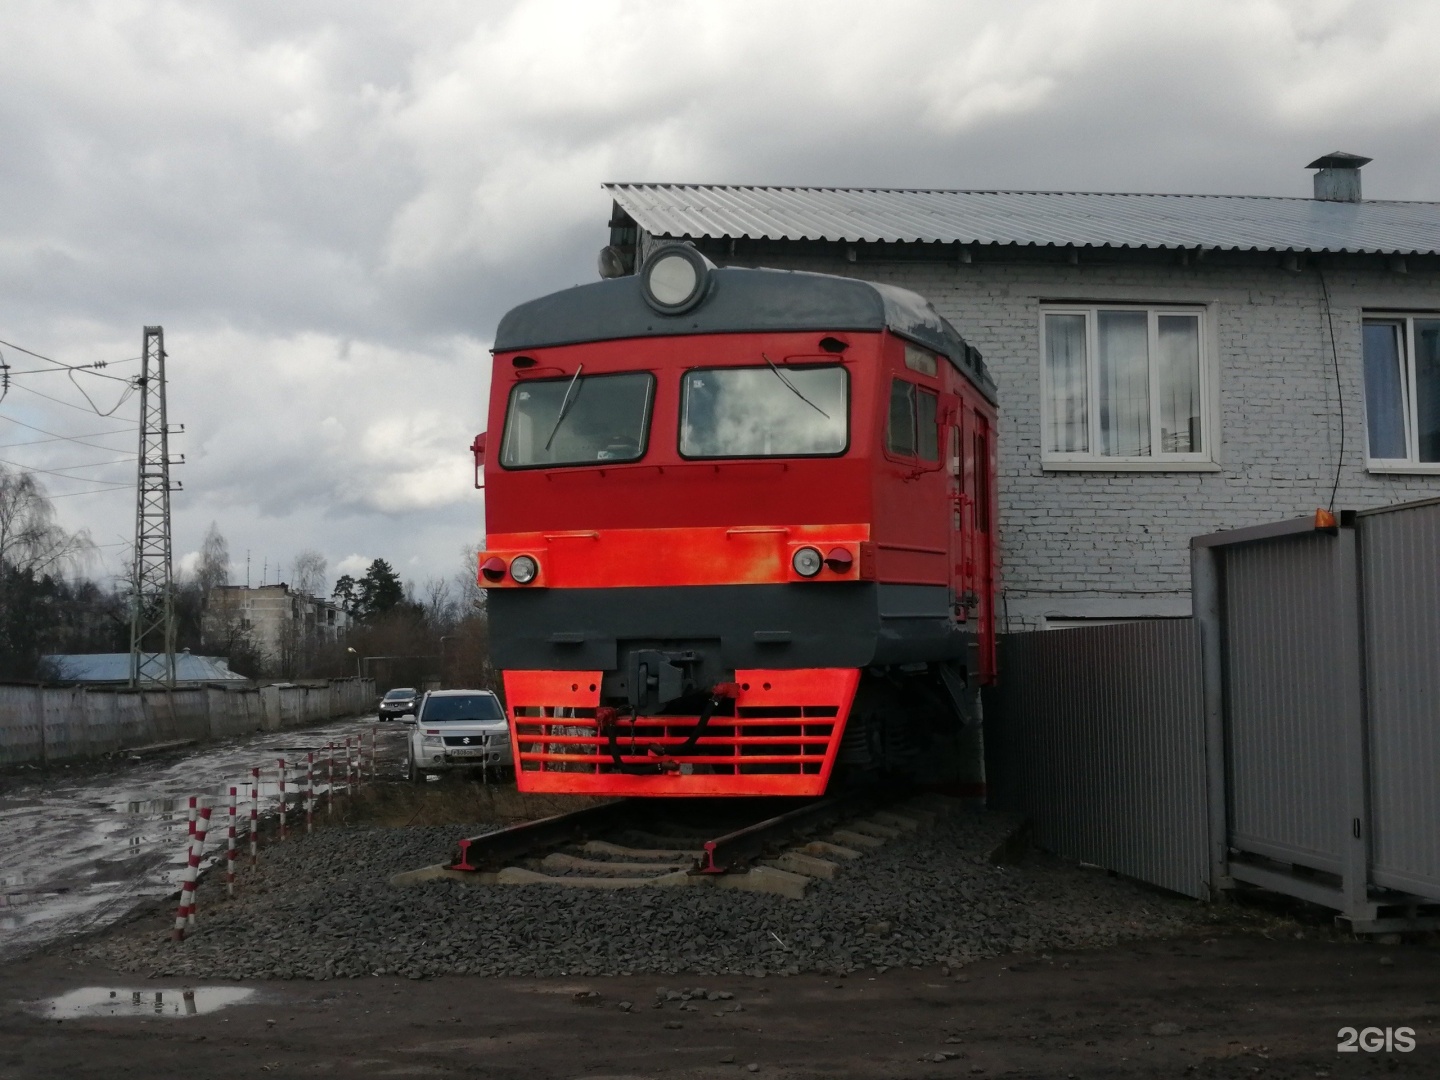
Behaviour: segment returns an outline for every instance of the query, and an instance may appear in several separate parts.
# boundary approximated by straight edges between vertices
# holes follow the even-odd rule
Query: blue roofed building
[[[61,681],[95,685],[120,685],[129,683],[131,671],[131,653],[70,654],[53,654],[42,657],[46,664],[51,665]],[[246,677],[233,671],[228,667],[224,658],[193,655],[186,650],[175,654],[177,683],[210,683],[217,682],[248,683]]]

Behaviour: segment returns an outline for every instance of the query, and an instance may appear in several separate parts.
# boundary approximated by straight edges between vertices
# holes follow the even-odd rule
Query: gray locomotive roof
[[[1212,248],[1236,250],[1405,254],[1440,254],[1440,203],[1403,201],[1336,202],[1294,197],[1134,194],[614,183],[603,187],[640,227],[655,236],[797,240],[930,242],[990,245],[1137,248]]]
[[[696,308],[679,315],[660,315],[644,301],[638,276],[632,275],[578,286],[529,301],[509,311],[499,322],[493,349],[502,352],[637,337],[737,333],[805,331],[891,331],[944,355],[993,402],[996,389],[979,353],[921,296],[897,287],[830,275],[765,269],[719,268],[710,271],[706,297]]]

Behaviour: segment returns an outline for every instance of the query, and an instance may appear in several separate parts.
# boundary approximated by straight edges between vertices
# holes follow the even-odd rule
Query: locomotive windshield
[[[578,369],[574,376],[555,379],[522,381],[511,390],[501,451],[501,465],[508,468],[635,461],[645,450],[655,378],[646,371],[584,377]]]
[[[841,366],[784,367],[768,363],[766,367],[694,369],[684,375],[680,440],[680,455],[692,458],[843,455],[848,445],[848,375]]]

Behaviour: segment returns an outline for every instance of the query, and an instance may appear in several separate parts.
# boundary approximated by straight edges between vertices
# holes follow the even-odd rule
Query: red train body
[[[502,672],[520,790],[611,795],[817,795],[839,769],[905,769],[929,761],[976,715],[977,686],[995,678],[995,392],[979,356],[918,295],[851,279],[714,266],[679,245],[658,250],[639,273],[546,296],[509,312],[497,331],[488,432],[475,442],[477,469],[485,468],[487,531],[478,580],[488,591],[493,661]]]

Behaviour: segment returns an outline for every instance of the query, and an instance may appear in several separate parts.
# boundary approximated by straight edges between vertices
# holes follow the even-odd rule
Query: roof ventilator
[[[1336,151],[1318,158],[1306,167],[1318,170],[1314,176],[1314,199],[1324,201],[1357,203],[1362,202],[1360,169],[1374,159],[1340,151]]]

